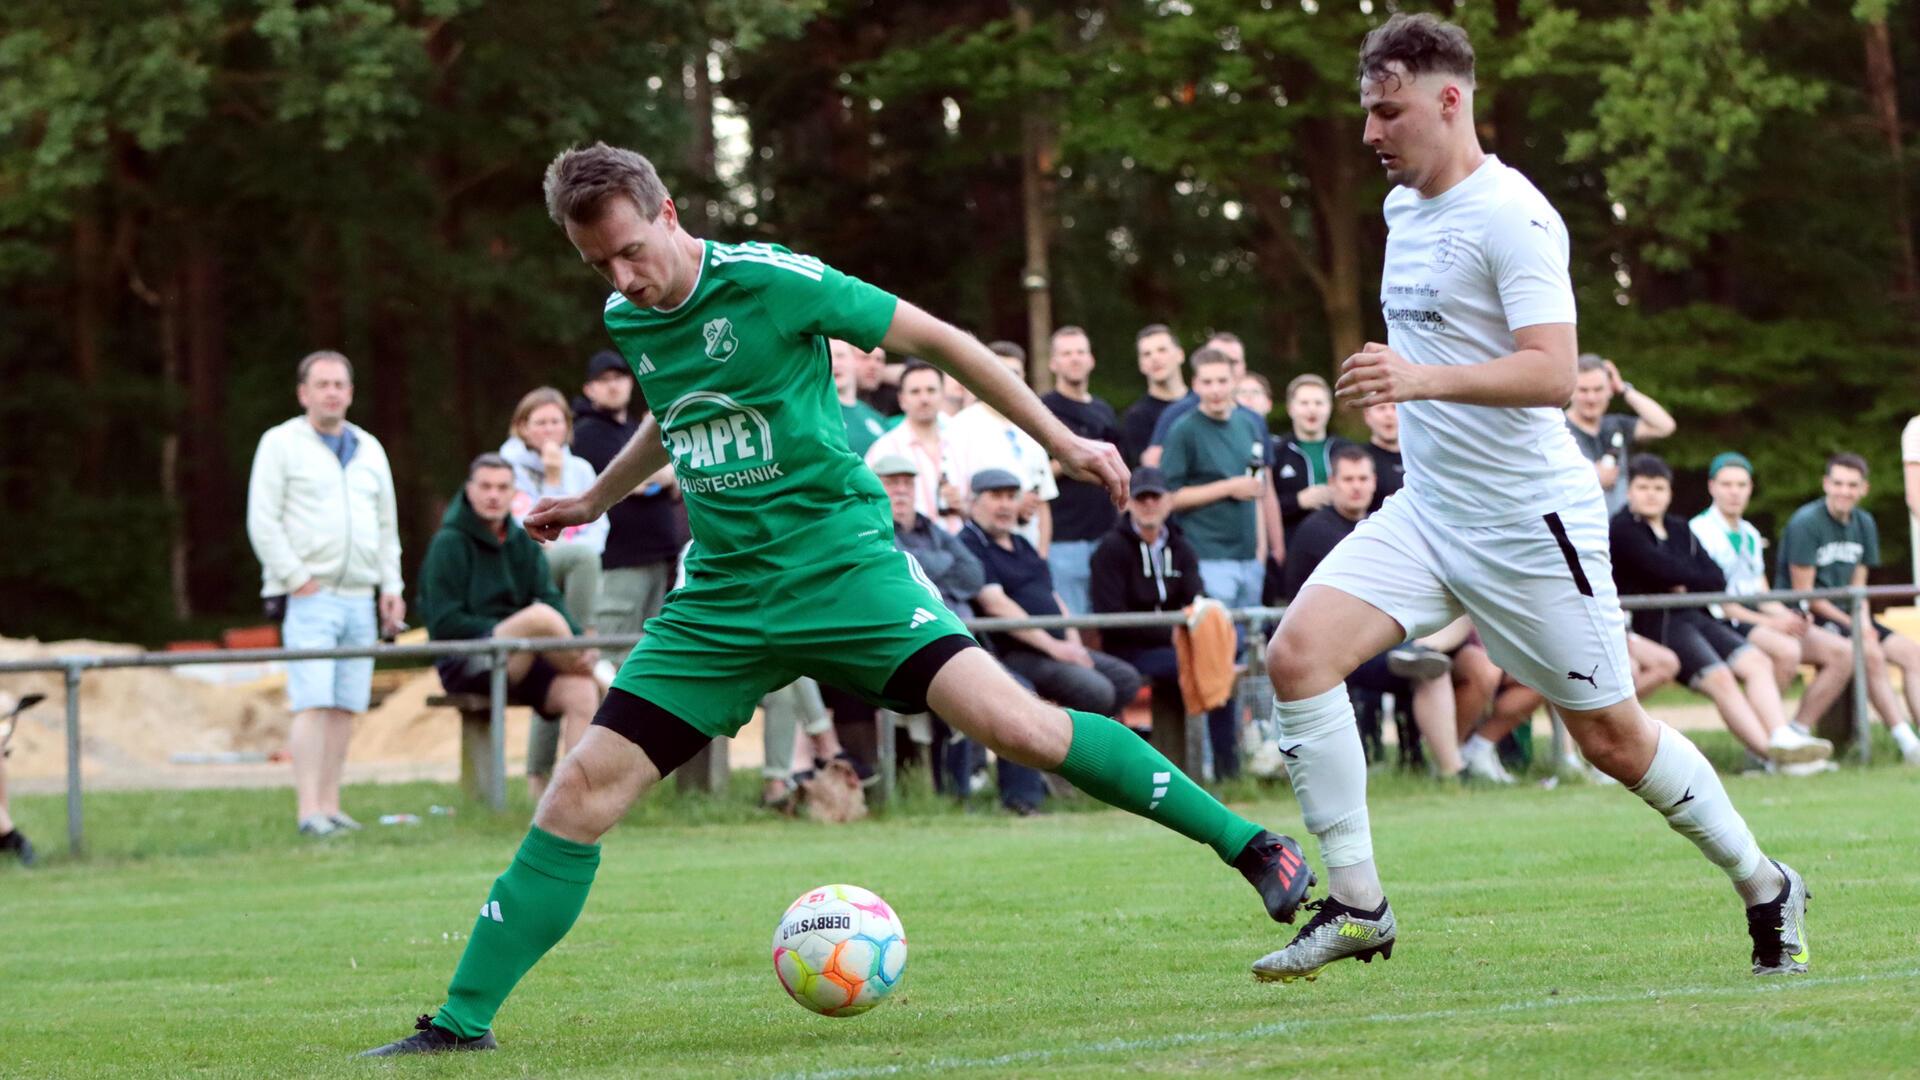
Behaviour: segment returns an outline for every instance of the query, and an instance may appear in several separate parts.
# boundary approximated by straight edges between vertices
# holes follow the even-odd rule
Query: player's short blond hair
[[[592,225],[605,212],[609,198],[622,195],[632,200],[640,214],[650,223],[656,218],[669,195],[653,164],[644,155],[596,141],[592,146],[571,148],[560,153],[549,165],[543,177],[543,190],[549,215],[556,224]]]

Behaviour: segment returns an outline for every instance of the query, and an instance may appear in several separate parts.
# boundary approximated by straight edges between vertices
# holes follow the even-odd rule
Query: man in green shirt
[[[1837,588],[1866,584],[1869,568],[1879,564],[1878,530],[1871,514],[1858,506],[1867,493],[1867,462],[1857,454],[1839,453],[1828,459],[1823,480],[1823,497],[1806,503],[1794,513],[1783,531],[1775,583],[1777,588],[1798,590]],[[1845,637],[1863,629],[1870,701],[1890,730],[1907,765],[1920,765],[1920,738],[1902,716],[1885,667],[1889,662],[1902,670],[1908,708],[1920,718],[1920,643],[1874,621],[1868,628],[1855,628],[1850,610],[1830,600],[1820,599],[1808,603],[1809,612],[1822,627]]]
[[[1235,408],[1231,357],[1217,350],[1203,347],[1192,359],[1194,389],[1200,400],[1197,408],[1177,421],[1169,431],[1162,458],[1162,470],[1172,491],[1177,521],[1198,556],[1206,594],[1233,608],[1259,605],[1264,561],[1258,502],[1262,489],[1265,460],[1264,434],[1248,413]]]
[[[836,339],[830,342],[831,372],[850,449],[864,460],[867,452],[876,440],[888,430],[886,419],[880,412],[858,397],[860,367],[867,354],[845,341]]]
[[[1103,485],[1117,504],[1127,493],[1128,474],[1114,446],[1075,436],[976,339],[881,290],[781,246],[706,242],[688,234],[650,161],[633,152],[599,144],[562,153],[547,169],[547,209],[586,261],[616,288],[605,304],[606,326],[656,409],[583,495],[543,500],[524,520],[539,539],[594,519],[655,471],[671,462],[684,495],[693,538],[684,578],[622,668],[581,744],[560,764],[513,864],[494,882],[440,1010],[416,1020],[417,1033],[367,1052],[375,1056],[493,1048],[492,1019],[515,984],[570,928],[583,906],[600,857],[599,840],[643,793],[710,741],[737,732],[763,694],[805,674],[900,713],[930,711],[1006,759],[1055,772],[1098,799],[1156,821],[1208,846],[1256,885],[1271,918],[1290,922],[1312,879],[1296,843],[1231,813],[1133,733],[1109,718],[1043,704],[977,646],[915,561],[896,549],[888,498],[878,479],[848,446],[829,369],[828,338],[925,358],[947,369],[1042,444],[1066,475]]]

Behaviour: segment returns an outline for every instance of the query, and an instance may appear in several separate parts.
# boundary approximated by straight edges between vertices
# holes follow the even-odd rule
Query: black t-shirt
[[[1375,465],[1376,481],[1376,491],[1369,508],[1370,512],[1379,510],[1385,499],[1403,487],[1405,471],[1401,451],[1387,450],[1369,442],[1364,445]]]
[[[962,543],[980,559],[984,572],[984,585],[1000,585],[1007,595],[1029,615],[1042,616],[1063,614],[1055,597],[1053,584],[1047,562],[1030,543],[1016,533],[1012,535],[1012,549],[1008,550],[995,543],[978,525],[968,522],[959,533]],[[994,634],[997,650],[1031,648],[1005,634]],[[1056,638],[1066,639],[1064,630],[1046,631]]]
[[[1286,583],[1282,593],[1290,602],[1320,563],[1329,555],[1336,545],[1354,530],[1358,522],[1347,519],[1330,505],[1312,512],[1301,522],[1287,547],[1287,555],[1284,565]]]
[[[1162,413],[1172,405],[1173,401],[1159,399],[1148,393],[1127,407],[1122,418],[1123,441],[1119,446],[1129,468],[1137,468],[1141,453],[1152,444],[1152,434]]]
[[[678,495],[663,492],[650,495],[635,493],[615,504],[608,512],[609,532],[602,556],[602,567],[607,570],[653,565],[674,559],[689,537],[684,507]],[[573,451],[594,466],[596,473],[603,472],[638,430],[639,421],[632,411],[624,423],[594,408],[583,397],[575,399]]]
[[[1051,504],[1053,541],[1096,541],[1112,529],[1119,516],[1104,487],[1060,475],[1056,478],[1059,495]],[[1117,416],[1110,405],[1097,397],[1082,403],[1053,390],[1042,397],[1043,404],[1071,431],[1080,437],[1122,445],[1124,439]]]

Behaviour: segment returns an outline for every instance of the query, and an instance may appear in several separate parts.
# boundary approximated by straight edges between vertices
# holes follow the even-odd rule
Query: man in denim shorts
[[[405,618],[395,495],[388,460],[379,441],[344,417],[353,397],[352,366],[345,356],[322,350],[302,359],[297,370],[297,395],[305,413],[268,430],[259,442],[250,477],[247,520],[249,538],[262,567],[263,593],[270,610],[283,608],[282,644],[295,650],[373,645],[382,627],[397,629]],[[320,836],[361,827],[340,807],[340,783],[354,714],[368,709],[373,660],[368,658],[294,661],[288,665],[289,704],[294,716],[288,744],[295,772],[298,829],[303,835]]]

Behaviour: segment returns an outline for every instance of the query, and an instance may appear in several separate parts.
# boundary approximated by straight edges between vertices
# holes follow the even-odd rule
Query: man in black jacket
[[[1437,774],[1444,780],[1460,774],[1464,764],[1460,756],[1452,666],[1448,653],[1466,646],[1467,627],[1455,624],[1425,639],[1386,650],[1356,668],[1346,679],[1350,690],[1377,695],[1391,693],[1408,702]],[[1366,450],[1341,440],[1328,451],[1328,503],[1309,514],[1293,532],[1285,568],[1285,599],[1291,604],[1319,564],[1369,515],[1377,484],[1373,456]]]
[[[1133,473],[1127,511],[1101,540],[1090,558],[1089,599],[1092,613],[1181,611],[1203,593],[1198,556],[1169,518],[1173,506],[1164,477],[1158,468],[1144,467]],[[1108,628],[1101,632],[1102,649],[1132,665],[1141,675],[1157,685],[1156,693],[1177,691],[1178,666],[1170,627]],[[1231,701],[1208,716],[1215,763],[1237,760]]]
[[[678,552],[688,539],[688,526],[670,465],[608,511],[610,530],[602,556],[603,579],[592,621],[599,632],[611,635],[639,634],[646,619],[658,613],[674,582]],[[574,400],[574,452],[601,473],[636,432],[645,409],[631,410],[635,380],[624,359],[612,351],[600,351],[590,359],[582,396]]]
[[[1798,734],[1789,725],[1770,659],[1726,625],[1699,608],[1641,609],[1632,613],[1634,631],[1669,648],[1680,658],[1680,681],[1712,698],[1728,729],[1756,756],[1780,764],[1818,760],[1831,755],[1831,743]],[[1615,583],[1621,595],[1724,591],[1727,583],[1719,566],[1703,548],[1685,518],[1671,513],[1671,470],[1657,455],[1639,454],[1629,461],[1627,503],[1610,522],[1610,547]]]

